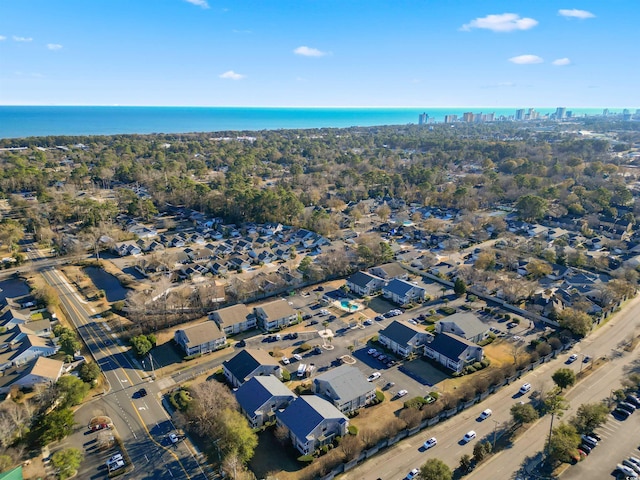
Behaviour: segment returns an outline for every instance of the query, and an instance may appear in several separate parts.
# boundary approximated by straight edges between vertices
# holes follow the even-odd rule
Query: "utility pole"
[[[492,452],[493,451],[495,451],[496,443],[497,425],[498,427],[499,422],[493,419],[492,420],[494,423],[493,442]]]
[[[154,366],[153,359],[150,352],[148,352],[149,358],[151,364],[152,374],[152,379],[155,380],[155,371]]]

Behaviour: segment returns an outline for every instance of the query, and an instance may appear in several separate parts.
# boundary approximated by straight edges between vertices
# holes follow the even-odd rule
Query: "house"
[[[298,320],[298,314],[285,299],[281,299],[258,306],[254,308],[255,315],[257,319],[258,326],[267,332],[286,327],[294,323]]]
[[[12,333],[0,337],[0,371],[4,370],[12,366],[18,366],[24,364],[41,356],[47,357],[54,355],[61,348],[50,339],[28,334],[17,343],[10,343],[4,340],[8,336],[12,336]]]
[[[2,317],[0,315],[0,326],[10,329],[18,325],[26,323],[30,321],[30,312],[27,310],[21,310],[8,306],[3,309]]]
[[[209,318],[216,322],[222,331],[227,335],[233,335],[256,327],[256,318],[253,312],[243,304],[237,304],[232,306],[220,309],[210,313]]]
[[[416,326],[395,320],[384,329],[379,332],[379,342],[399,356],[406,357],[413,353],[417,352],[428,340],[431,336],[428,332]]]
[[[210,268],[211,272],[217,275],[224,275],[228,273],[228,268],[224,265],[216,261],[210,265]]]
[[[359,369],[348,365],[342,365],[318,376],[313,380],[312,389],[315,394],[323,397],[330,401],[339,410],[344,413],[349,413],[367,405],[375,398],[376,389],[375,384],[368,382]]]
[[[258,349],[246,349],[241,351],[229,360],[223,362],[223,372],[229,383],[234,387],[238,387],[253,377],[258,376],[274,375],[278,378],[282,378],[282,371],[278,361],[269,355],[266,351]]]
[[[36,360],[23,365],[6,370],[0,378],[0,395],[9,392],[12,387],[17,386],[31,389],[39,384],[53,385],[63,373],[64,362],[44,357],[38,357]]]
[[[463,338],[474,343],[478,343],[488,336],[489,327],[482,322],[474,313],[456,313],[436,323],[436,333],[449,333]]]
[[[298,397],[283,384],[281,380],[272,375],[266,376],[257,376],[250,379],[239,387],[235,393],[236,399],[241,408],[242,413],[246,416],[252,428],[258,428],[262,426],[266,423],[275,420],[276,412],[285,408]]]
[[[403,280],[394,279],[382,288],[382,292],[384,297],[399,305],[407,305],[416,302],[422,302],[425,298],[426,293],[424,289],[418,286]]]
[[[483,349],[463,338],[447,333],[440,333],[424,346],[424,352],[426,357],[434,360],[456,373],[461,373],[464,367],[468,364],[481,361],[483,357]]]
[[[350,291],[358,295],[367,296],[379,291],[385,285],[385,280],[381,278],[363,271],[360,271],[353,274],[346,279],[346,284]]]
[[[290,438],[295,448],[303,454],[310,454],[323,445],[331,443],[336,436],[345,436],[349,422],[347,417],[329,402],[315,395],[305,395],[297,398],[283,411],[276,412],[277,426],[283,426],[288,430]]]
[[[408,280],[408,273],[399,263],[393,262],[370,268],[369,271],[372,274],[383,279],[388,282],[394,279]]]
[[[135,242],[131,241],[126,241],[124,242],[118,242],[113,245],[112,250],[114,253],[120,256],[134,256],[142,254],[142,249]]]
[[[251,267],[251,263],[248,257],[243,255],[243,256],[236,255],[229,258],[227,264],[228,268],[239,271],[246,271]]]
[[[208,353],[223,348],[226,344],[226,338],[225,334],[219,327],[217,323],[210,321],[205,322],[183,329],[177,329],[174,335],[174,339],[182,348],[187,356],[198,354]]]

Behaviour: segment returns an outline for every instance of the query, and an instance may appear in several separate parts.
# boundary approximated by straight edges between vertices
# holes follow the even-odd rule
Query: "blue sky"
[[[625,0],[232,0],[0,0],[0,105],[178,105],[213,106],[410,106],[414,107],[497,106],[640,107],[638,83],[640,75],[637,47],[640,0]]]

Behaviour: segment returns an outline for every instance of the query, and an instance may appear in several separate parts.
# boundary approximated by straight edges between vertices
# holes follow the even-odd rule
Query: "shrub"
[[[456,309],[454,307],[444,306],[439,309],[446,315],[451,315],[455,313],[456,311]]]
[[[511,319],[511,315],[509,314],[504,314],[503,317],[505,320],[509,320]]]
[[[311,350],[312,346],[307,343],[302,343],[298,348],[299,351],[301,352],[305,352]]]
[[[376,390],[376,394],[375,402],[376,404],[381,403],[383,402],[385,398],[384,393],[379,390]]]
[[[314,459],[315,458],[311,455],[307,454],[308,455],[303,455],[297,458],[298,461],[302,463],[311,463]]]
[[[410,399],[404,402],[404,407],[405,409],[410,408],[421,409],[423,405],[427,404],[428,403],[426,399],[422,397],[418,396]]]
[[[480,363],[483,369],[484,368],[488,367],[491,363],[490,359],[486,357],[480,362]]]
[[[350,425],[348,428],[348,433],[351,435],[357,435],[358,432],[358,428],[354,425]]]
[[[471,374],[476,372],[476,368],[475,368],[471,365],[464,367],[463,372],[462,372],[464,375]]]
[[[435,392],[431,392],[429,395],[436,400],[440,397],[440,394],[438,392],[434,391]]]
[[[282,369],[282,380],[283,382],[287,382],[290,381],[291,377],[291,376],[290,372],[286,369]]]
[[[197,353],[195,354],[183,357],[184,360],[187,361],[188,361],[201,357],[202,355],[201,353]]]

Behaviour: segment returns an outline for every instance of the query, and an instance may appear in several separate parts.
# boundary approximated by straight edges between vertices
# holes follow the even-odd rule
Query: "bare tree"
[[[346,435],[340,443],[340,448],[345,456],[347,461],[353,460],[362,450],[364,447],[363,441],[355,435]]]

